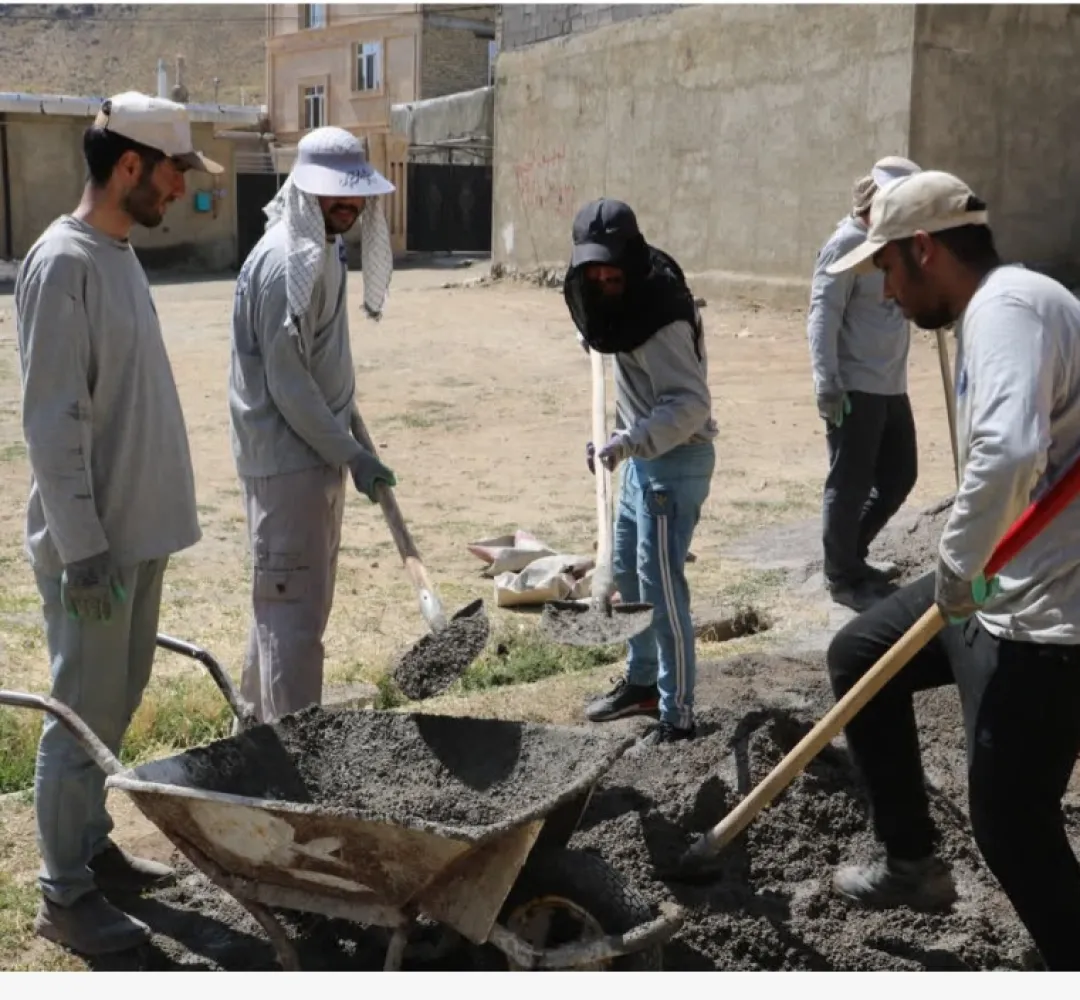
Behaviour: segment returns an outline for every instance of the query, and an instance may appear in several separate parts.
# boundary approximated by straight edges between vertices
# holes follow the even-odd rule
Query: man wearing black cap
[[[616,393],[616,428],[607,442],[588,442],[587,459],[591,472],[597,457],[609,471],[624,462],[614,534],[614,579],[623,601],[652,603],[655,610],[651,628],[630,640],[626,674],[610,692],[589,704],[586,713],[591,721],[605,721],[637,714],[659,714],[660,722],[647,739],[664,744],[694,735],[693,702],[696,665],[689,588],[683,571],[691,540],[710,487],[715,461],[716,425],[712,417],[703,324],[679,265],[670,256],[645,242],[632,209],[620,201],[601,199],[582,207],[573,224],[573,250],[563,294],[585,347],[612,356]]]

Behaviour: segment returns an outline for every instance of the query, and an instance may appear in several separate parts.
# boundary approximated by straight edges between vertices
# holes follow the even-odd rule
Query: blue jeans
[[[622,601],[651,603],[655,609],[651,628],[629,640],[627,682],[632,685],[658,685],[661,719],[683,729],[692,725],[696,667],[695,642],[690,611],[690,593],[683,569],[703,503],[708,498],[716,457],[713,443],[681,446],[653,460],[630,459],[624,466],[614,529],[613,573]]]

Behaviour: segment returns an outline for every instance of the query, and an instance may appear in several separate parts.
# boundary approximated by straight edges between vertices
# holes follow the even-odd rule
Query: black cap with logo
[[[589,203],[579,210],[574,220],[572,231],[573,248],[570,266],[575,267],[591,263],[608,264],[619,263],[628,243],[641,235],[635,214],[628,205],[618,200],[603,198]]]

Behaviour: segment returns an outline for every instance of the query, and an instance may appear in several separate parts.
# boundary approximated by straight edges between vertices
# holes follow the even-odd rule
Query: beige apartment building
[[[491,82],[497,5],[453,6],[414,4],[267,4],[267,45],[266,86],[276,168],[281,174],[291,169],[296,144],[306,131],[329,124],[340,127],[366,139],[371,162],[397,186],[387,209],[395,253],[404,253],[406,236],[408,139],[391,133],[391,106],[486,86]]]

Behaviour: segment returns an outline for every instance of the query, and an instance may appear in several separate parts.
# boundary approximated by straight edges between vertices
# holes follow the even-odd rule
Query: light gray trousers
[[[51,661],[52,697],[72,708],[114,754],[118,754],[124,734],[140,702],[152,672],[163,580],[168,559],[160,559],[120,570],[128,600],[114,603],[112,619],[109,623],[74,621],[62,607],[59,578],[36,574],[37,585],[43,601],[47,644]],[[61,723],[46,715],[36,761],[35,802],[39,844],[43,862],[39,883],[45,896],[64,907],[96,888],[88,863],[105,848],[114,824],[105,807],[104,774]]]
[[[242,478],[253,561],[253,615],[240,690],[261,722],[269,722],[322,701],[324,654],[323,637],[333,602],[345,493],[344,470],[323,467],[270,477]]]

